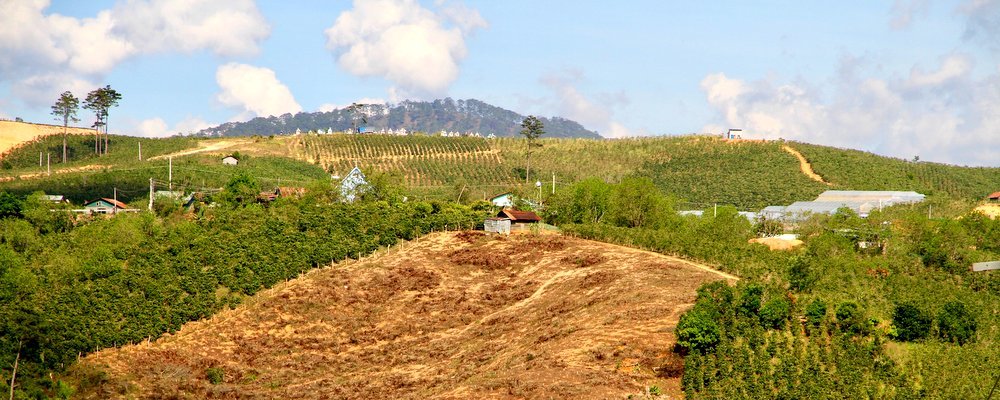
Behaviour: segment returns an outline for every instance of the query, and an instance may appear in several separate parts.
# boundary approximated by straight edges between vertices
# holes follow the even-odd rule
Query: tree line
[[[94,112],[95,119],[91,127],[95,128],[95,141],[94,146],[95,154],[107,154],[109,146],[108,124],[110,109],[117,106],[122,97],[121,93],[107,85],[105,87],[96,89],[88,93],[83,102],[83,108]],[[80,100],[70,91],[64,91],[51,108],[51,114],[61,120],[64,126],[62,160],[63,164],[67,162],[67,145],[66,138],[68,134],[68,126],[70,122],[78,122],[77,114],[80,107]],[[101,139],[103,131],[103,144]]]

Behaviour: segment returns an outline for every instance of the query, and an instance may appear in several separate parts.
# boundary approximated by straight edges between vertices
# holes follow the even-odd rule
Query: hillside
[[[935,196],[975,201],[1000,188],[1000,168],[975,168],[899,160],[856,151],[797,143],[723,140],[704,136],[681,136],[611,140],[567,139],[542,139],[530,158],[530,176],[525,180],[527,159],[523,140],[510,138],[489,139],[470,137],[305,134],[288,136],[218,139],[173,138],[151,139],[112,136],[111,154],[99,157],[88,151],[93,141],[83,135],[71,142],[71,154],[83,154],[66,165],[53,165],[53,177],[39,176],[37,152],[57,149],[62,143],[56,136],[22,148],[7,157],[12,169],[0,170],[0,189],[24,194],[39,190],[89,198],[117,187],[128,200],[145,196],[149,177],[164,182],[168,176],[166,155],[174,154],[174,180],[187,187],[219,187],[240,171],[252,172],[269,184],[304,186],[326,174],[341,176],[356,165],[371,176],[380,175],[409,189],[409,198],[468,201],[486,199],[509,190],[531,199],[540,196],[534,181],[543,182],[542,200],[552,193],[553,178],[557,189],[592,176],[613,183],[629,176],[649,177],[662,191],[676,198],[681,208],[699,209],[728,204],[750,212],[767,206],[811,199],[826,189],[859,189],[912,190]],[[222,168],[217,158],[236,152],[247,156],[249,161],[239,168]],[[805,173],[798,157],[785,148],[796,150],[824,183]],[[138,162],[137,152],[140,141],[146,156]]]
[[[492,134],[501,137],[516,137],[521,129],[520,124],[525,116],[475,99],[457,100],[446,98],[431,102],[407,101],[392,105],[386,104],[369,104],[364,106],[362,111],[368,123],[361,122],[361,117],[344,108],[326,112],[286,114],[280,116],[258,117],[246,122],[231,122],[200,131],[198,135],[211,137],[226,136],[276,135],[316,131],[345,131],[357,126],[364,126],[375,131],[404,129],[410,132],[421,132],[432,133],[443,131],[463,133],[480,133],[483,137]],[[588,130],[576,122],[559,117],[547,118],[542,117],[548,137],[573,138],[600,138],[597,132]]]
[[[235,309],[184,326],[179,332],[152,342],[101,351],[84,358],[75,375],[81,380],[102,369],[109,375],[103,385],[84,389],[83,398],[126,397],[272,398],[623,398],[654,385],[670,395],[679,394],[680,358],[669,353],[674,324],[694,298],[698,284],[726,278],[723,274],[662,255],[590,241],[551,235],[516,235],[509,238],[492,238],[473,233],[437,233],[364,260],[320,269],[257,295]],[[208,367],[223,371],[222,382],[213,386],[206,377]]]
[[[4,158],[4,155],[13,149],[25,143],[40,137],[51,135],[63,135],[63,127],[60,126],[0,120],[0,158]],[[69,127],[66,131],[72,135],[93,135],[95,130],[87,128]],[[61,155],[61,151],[57,154]]]

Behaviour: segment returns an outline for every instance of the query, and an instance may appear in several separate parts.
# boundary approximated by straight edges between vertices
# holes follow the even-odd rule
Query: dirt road
[[[181,151],[169,154],[162,155],[148,158],[151,160],[166,159],[172,157],[178,157],[195,154],[206,152],[213,152],[223,150],[238,145],[246,144],[251,142],[250,140],[230,139],[222,139],[215,141],[198,141],[198,148]]]
[[[832,185],[832,184],[824,180],[823,177],[815,173],[810,163],[806,159],[803,155],[793,148],[787,145],[782,145],[782,149],[787,152],[791,154],[797,158],[800,164],[800,171],[811,179],[828,185]]]

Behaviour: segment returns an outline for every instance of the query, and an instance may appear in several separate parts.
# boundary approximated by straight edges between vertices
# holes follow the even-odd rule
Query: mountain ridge
[[[322,131],[342,131],[351,129],[356,126],[363,126],[372,130],[397,130],[404,129],[409,132],[418,131],[432,133],[445,131],[486,136],[492,134],[498,137],[515,137],[519,134],[521,121],[526,117],[516,112],[492,105],[476,99],[456,100],[446,98],[432,101],[414,101],[408,100],[394,104],[364,104],[357,114],[345,107],[327,111],[287,113],[280,116],[257,117],[245,122],[229,122],[197,132],[197,136],[218,137],[291,134],[297,132]],[[545,127],[547,138],[603,138],[595,131],[591,131],[574,121],[560,117],[540,117]],[[362,123],[360,114],[364,114],[367,123]]]

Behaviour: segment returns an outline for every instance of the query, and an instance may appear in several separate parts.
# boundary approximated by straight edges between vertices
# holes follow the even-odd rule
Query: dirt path
[[[199,142],[199,148],[186,150],[169,154],[152,157],[147,160],[153,161],[151,160],[165,159],[171,157],[177,157],[200,153],[207,152],[211,152],[221,150],[238,145],[250,143],[250,140],[229,139],[225,139],[209,143],[203,142]]]
[[[85,166],[65,168],[54,170],[51,172],[54,174],[62,174],[76,172],[101,170],[104,169],[110,169],[110,166],[106,165],[85,165]],[[0,182],[12,181],[16,179],[26,180],[40,178],[47,176],[47,174],[43,172],[36,173],[24,174],[17,176],[0,177]]]
[[[832,185],[832,184],[824,180],[823,177],[815,173],[810,164],[803,155],[793,148],[787,145],[782,145],[782,149],[796,157],[799,160],[801,172],[807,176],[811,179],[824,184],[828,185]]]

